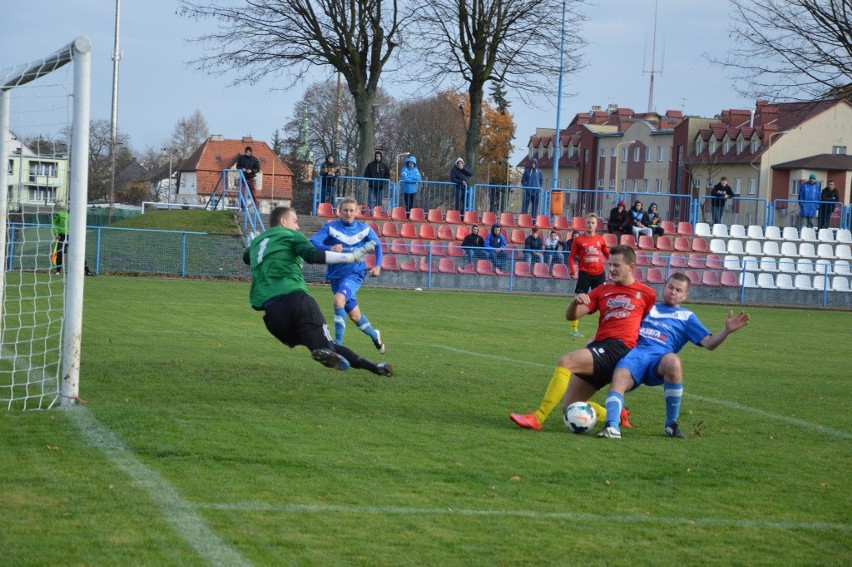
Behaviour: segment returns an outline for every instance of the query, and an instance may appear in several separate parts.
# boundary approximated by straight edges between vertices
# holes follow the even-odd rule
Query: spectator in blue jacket
[[[405,166],[400,174],[400,182],[403,195],[405,209],[407,216],[410,212],[411,208],[414,208],[415,198],[418,191],[418,183],[423,179],[417,167],[417,161],[415,156],[411,155],[406,159]]]
[[[522,176],[521,183],[524,188],[524,195],[522,208],[522,212],[534,215],[538,214],[540,198],[544,180],[542,172],[538,168],[538,162],[536,158],[532,158],[529,164],[526,168]]]
[[[464,208],[465,194],[468,186],[467,181],[474,173],[465,164],[463,159],[459,157],[456,161],[454,166],[451,170],[450,175],[450,181],[455,184],[455,209],[462,213],[464,212]]]
[[[816,174],[810,174],[809,181],[802,183],[799,191],[798,198],[800,209],[800,227],[804,227],[806,222],[807,227],[814,228],[814,218],[816,217],[820,195],[820,190],[816,180]]]
[[[493,224],[489,234],[485,240],[485,244],[486,250],[498,273],[504,272],[507,257],[505,251],[507,244],[505,236],[501,233],[502,227],[498,224]]]

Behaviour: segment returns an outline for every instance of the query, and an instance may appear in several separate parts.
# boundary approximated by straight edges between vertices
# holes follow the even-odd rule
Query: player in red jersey
[[[648,286],[635,280],[633,273],[635,266],[635,252],[631,247],[618,245],[610,249],[609,266],[609,277],[612,281],[598,287],[588,293],[579,293],[569,305],[566,314],[567,320],[573,320],[594,312],[599,311],[599,327],[594,339],[586,347],[564,355],[560,358],[540,406],[534,413],[526,414],[511,413],[509,418],[523,428],[539,430],[547,417],[562,399],[564,407],[576,401],[587,401],[601,388],[610,383],[614,367],[627,352],[637,344],[639,328],[643,318],[652,308],[656,300],[656,292]],[[602,419],[600,406],[595,404],[598,420]],[[570,380],[573,373],[577,378]]]
[[[599,218],[593,213],[589,213],[585,219],[585,233],[574,237],[568,260],[569,269],[573,277],[578,278],[574,294],[586,293],[602,284],[606,281],[605,263],[610,253],[603,237],[595,233]],[[570,321],[572,330],[570,336],[580,338],[578,318]],[[578,268],[575,268],[574,258],[578,257]]]

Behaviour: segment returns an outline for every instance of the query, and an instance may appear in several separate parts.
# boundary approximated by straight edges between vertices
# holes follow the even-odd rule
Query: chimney
[[[609,103],[607,107],[607,111],[611,113],[615,113],[618,109],[618,105],[613,103]]]
[[[593,105],[591,110],[592,112],[601,111],[601,106],[599,105]]]
[[[242,139],[242,143],[252,143],[253,141],[252,137],[250,136],[243,136]]]
[[[210,136],[210,140],[213,141],[219,142],[224,141],[224,136],[221,134],[215,134]]]

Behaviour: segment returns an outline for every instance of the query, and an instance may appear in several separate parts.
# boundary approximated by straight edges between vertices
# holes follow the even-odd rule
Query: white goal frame
[[[10,125],[10,90],[39,78],[73,62],[73,95],[69,193],[68,253],[66,257],[66,286],[65,290],[61,393],[61,406],[75,405],[78,400],[82,326],[88,172],[91,64],[91,41],[81,36],[48,57],[20,67],[20,71],[6,78],[0,86],[0,179],[0,321],[2,321],[6,287],[8,208],[8,164],[10,148],[7,142]]]

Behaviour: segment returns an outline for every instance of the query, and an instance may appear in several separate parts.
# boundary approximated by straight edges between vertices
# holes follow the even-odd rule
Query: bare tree
[[[372,112],[380,77],[398,43],[400,34],[397,0],[390,0],[389,5],[379,0],[206,0],[181,0],[179,13],[189,17],[218,20],[216,31],[196,38],[211,48],[195,62],[199,68],[211,71],[224,70],[236,72],[238,81],[255,82],[263,77],[282,73],[293,78],[299,78],[311,66],[330,67],[342,75],[354,103],[358,136],[358,169],[363,168],[370,159],[374,140]]]
[[[565,6],[566,29],[570,39],[565,43],[573,57],[566,57],[564,72],[572,73],[583,66],[578,54],[584,43],[578,32],[584,18],[577,10],[582,0],[573,0],[568,8],[566,3],[558,0],[435,0],[426,4],[416,17],[419,30],[418,58],[424,61],[425,75],[419,78],[430,86],[448,81],[461,81],[466,85],[471,111],[467,121],[465,152],[467,162],[475,168],[479,162],[482,118],[482,105],[486,85],[489,81],[501,83],[503,87],[516,91],[523,100],[530,102],[530,95],[556,94],[560,62],[562,14]]]
[[[852,2],[848,0],[731,0],[731,15],[730,36],[734,47],[723,60],[707,57],[713,62],[729,68],[736,90],[745,96],[783,100],[810,100],[836,96],[852,84]]]
[[[90,123],[89,152],[89,177],[88,197],[90,201],[94,201],[107,198],[112,186],[112,173],[110,151],[112,140],[111,123],[107,120],[95,120]],[[116,137],[116,170],[120,171],[135,160],[129,147],[129,137],[119,131]]]
[[[184,159],[190,156],[210,135],[207,122],[200,110],[196,110],[190,117],[180,119],[175,126],[170,143],[170,147],[179,159]]]

